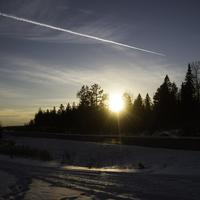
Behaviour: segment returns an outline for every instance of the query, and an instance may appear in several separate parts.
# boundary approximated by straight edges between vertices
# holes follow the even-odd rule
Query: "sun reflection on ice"
[[[63,166],[62,168],[67,170],[82,171],[87,171],[102,172],[119,172],[117,173],[124,172],[129,173],[134,172],[138,172],[138,169],[125,167],[114,166],[108,167],[98,167],[100,168],[95,167],[91,167],[77,166]]]

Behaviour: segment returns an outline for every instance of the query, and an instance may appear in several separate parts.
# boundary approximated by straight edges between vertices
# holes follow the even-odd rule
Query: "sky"
[[[35,0],[0,0],[0,12],[52,26],[96,37],[155,52],[164,56],[137,50],[76,35],[0,16],[0,122],[4,125],[19,125],[28,122],[34,115],[40,107],[44,109],[75,101],[77,102],[76,94],[83,84],[90,85],[97,82],[106,93],[121,92],[129,92],[134,99],[140,92],[144,98],[147,92],[152,97],[162,82],[166,74],[179,86],[184,79],[188,63],[193,61],[200,60],[200,28],[199,24],[200,14],[199,10],[200,4],[199,0],[153,0],[149,1],[138,0]]]

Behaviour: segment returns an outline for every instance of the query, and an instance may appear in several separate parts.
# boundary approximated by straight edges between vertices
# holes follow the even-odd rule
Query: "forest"
[[[90,86],[84,84],[77,93],[77,98],[79,99],[79,103],[67,103],[65,107],[62,103],[57,110],[55,106],[51,109],[44,110],[40,109],[35,115],[34,119],[31,120],[27,126],[30,129],[44,131],[55,131],[64,132],[70,134],[84,134],[115,135],[119,134],[128,135],[152,135],[155,131],[164,130],[179,130],[180,134],[184,136],[200,136],[199,131],[200,133],[200,80],[199,76],[200,70],[200,61],[196,61],[188,64],[188,65],[185,77],[179,89],[176,84],[177,83],[171,81],[168,75],[166,75],[162,84],[160,85],[152,98],[148,95],[148,92],[144,98],[140,94],[133,100],[130,94],[125,92],[123,95],[124,109],[119,113],[114,113],[109,110],[108,103],[109,94],[104,93],[104,91],[99,84],[93,84]]]

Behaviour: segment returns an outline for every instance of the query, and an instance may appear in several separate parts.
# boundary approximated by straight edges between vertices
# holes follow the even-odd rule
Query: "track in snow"
[[[122,173],[104,172],[77,170],[62,169],[54,167],[50,167],[34,166],[6,161],[1,160],[0,169],[16,177],[17,181],[15,185],[10,186],[11,192],[3,197],[0,194],[1,199],[17,199],[15,200],[24,199],[29,200],[42,199],[57,200],[94,199],[117,199],[124,200],[122,199],[145,200],[170,200],[174,199],[179,200],[200,200],[200,193],[199,189],[200,187],[199,176],[185,175],[172,175],[152,174],[148,172],[144,173]]]

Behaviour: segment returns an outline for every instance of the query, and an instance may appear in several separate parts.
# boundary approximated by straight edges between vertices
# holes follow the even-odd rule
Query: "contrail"
[[[112,44],[123,47],[140,51],[157,55],[161,56],[165,56],[164,54],[157,52],[140,48],[117,42],[110,40],[105,39],[98,37],[90,35],[77,32],[71,30],[58,27],[42,23],[27,19],[19,17],[18,17],[8,14],[0,12],[0,16],[1,16],[12,19],[19,21],[28,23],[51,29],[56,30],[78,36],[95,40],[100,41],[104,43]]]

